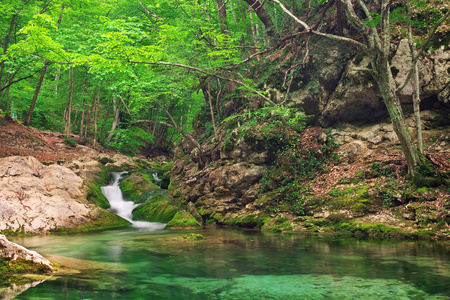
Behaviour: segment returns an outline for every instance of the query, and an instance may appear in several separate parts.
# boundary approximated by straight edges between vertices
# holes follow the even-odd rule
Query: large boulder
[[[7,234],[18,233],[43,233],[54,230],[65,230],[80,226],[89,227],[115,226],[125,222],[115,217],[111,213],[92,204],[87,201],[83,186],[83,180],[70,169],[57,165],[44,166],[35,157],[21,157],[15,156],[0,159],[0,231]],[[105,222],[101,222],[104,218]]]

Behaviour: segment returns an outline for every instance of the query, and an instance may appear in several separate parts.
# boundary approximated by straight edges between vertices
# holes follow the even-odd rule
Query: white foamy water
[[[125,219],[131,222],[133,227],[143,229],[150,230],[154,230],[163,229],[167,225],[163,223],[140,221],[132,221],[132,212],[134,208],[138,205],[131,201],[126,201],[123,197],[119,184],[120,180],[124,174],[129,173],[125,171],[123,172],[118,172],[112,173],[113,178],[112,183],[108,186],[104,186],[100,188],[103,194],[108,200],[110,204],[110,208],[109,210],[120,216]]]

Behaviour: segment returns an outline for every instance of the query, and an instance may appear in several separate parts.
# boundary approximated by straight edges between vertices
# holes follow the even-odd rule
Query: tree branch
[[[140,120],[132,122],[132,124],[141,123],[150,123],[163,125],[173,129],[177,131],[185,137],[203,154],[205,154],[205,151],[195,139],[193,136],[181,129],[177,126],[172,125],[168,123],[162,121],[150,120]]]

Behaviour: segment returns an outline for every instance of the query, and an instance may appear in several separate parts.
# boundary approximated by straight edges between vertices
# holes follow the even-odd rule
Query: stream
[[[60,264],[63,270],[74,268],[78,272],[62,272],[17,295],[14,299],[284,299],[450,299],[450,249],[447,243],[359,239],[340,236],[291,233],[287,234],[225,228],[188,230],[166,230],[163,223],[133,222],[131,226],[122,229],[88,233],[16,237],[11,240],[39,253]],[[130,220],[133,203],[125,203],[117,184],[118,178],[112,185],[103,189],[111,203],[111,209]],[[188,240],[182,238],[191,233],[202,234],[206,239],[198,241]]]

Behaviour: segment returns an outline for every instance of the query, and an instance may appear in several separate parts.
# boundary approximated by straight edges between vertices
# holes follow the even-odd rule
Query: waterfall
[[[140,228],[144,228],[148,230],[154,230],[163,229],[166,225],[162,223],[141,221],[132,221],[132,213],[133,209],[138,205],[132,201],[128,201],[123,198],[122,192],[119,186],[119,182],[123,175],[129,173],[126,171],[122,172],[115,172],[111,173],[113,178],[110,185],[101,187],[101,191],[110,203],[110,208],[109,210],[120,216],[125,219],[131,222],[133,227]]]

